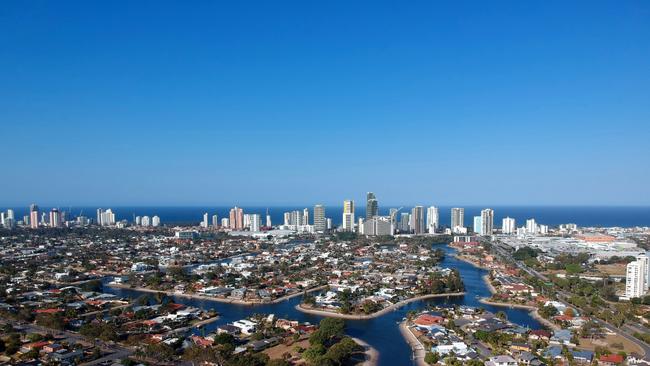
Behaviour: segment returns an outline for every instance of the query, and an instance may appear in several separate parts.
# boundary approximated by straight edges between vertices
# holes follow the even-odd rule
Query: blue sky
[[[375,191],[382,202],[407,204],[564,205],[649,205],[650,167],[650,3],[646,1],[537,1],[461,2],[302,1],[218,2],[114,1],[4,1],[0,10],[0,143],[2,152],[0,204],[11,205],[37,202],[46,205],[172,205],[337,203],[346,198],[362,199],[367,190]]]

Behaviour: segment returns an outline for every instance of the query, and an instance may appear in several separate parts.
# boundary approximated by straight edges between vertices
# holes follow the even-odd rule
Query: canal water
[[[506,307],[499,307],[482,304],[478,301],[480,297],[490,297],[490,292],[482,278],[487,272],[468,263],[457,259],[453,255],[456,250],[443,244],[433,246],[444,250],[446,254],[440,266],[458,269],[463,279],[467,295],[454,297],[444,297],[415,301],[380,317],[366,320],[346,320],[346,333],[354,337],[361,338],[380,352],[379,365],[410,365],[414,363],[411,359],[412,352],[410,347],[403,338],[398,328],[398,324],[410,310],[421,310],[430,305],[452,305],[456,304],[477,307],[482,307],[492,312],[503,311],[507,314],[509,320],[521,326],[537,329],[542,328],[541,324],[529,315],[526,310]],[[296,310],[295,306],[301,302],[301,295],[277,304],[253,305],[239,305],[222,303],[208,300],[200,300],[174,296],[174,300],[178,303],[201,308],[206,310],[213,309],[221,314],[220,319],[207,325],[203,331],[207,334],[220,325],[242,319],[256,313],[261,314],[274,314],[278,317],[316,324],[321,320],[321,316],[306,314]],[[122,289],[105,286],[104,291],[122,297],[136,298],[146,293],[128,289]]]

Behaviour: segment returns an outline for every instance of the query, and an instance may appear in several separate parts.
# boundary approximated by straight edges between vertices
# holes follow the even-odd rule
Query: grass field
[[[597,346],[608,348],[611,352],[616,353],[620,351],[624,351],[629,354],[629,353],[634,352],[641,354],[643,354],[642,350],[638,346],[632,342],[618,335],[608,335],[604,337],[606,338],[592,340],[590,339],[580,339],[580,343],[579,347],[585,349],[593,351]],[[616,348],[611,345],[622,344],[624,348]]]

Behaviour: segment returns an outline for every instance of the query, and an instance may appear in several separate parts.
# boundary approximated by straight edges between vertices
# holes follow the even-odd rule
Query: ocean
[[[586,227],[606,227],[619,226],[623,227],[650,226],[650,206],[491,206],[495,213],[495,226],[500,227],[502,218],[508,216],[516,219],[517,226],[523,226],[527,219],[534,218],[537,223],[552,226],[569,223],[573,223]],[[228,217],[231,206],[177,206],[119,206],[111,208],[116,214],[118,220],[125,219],[132,222],[134,216],[160,216],[162,224],[198,224],[202,219],[203,213],[208,212],[211,221],[212,214],[217,214],[219,218]],[[245,213],[256,213],[262,215],[262,223],[265,223],[266,210],[268,209],[274,225],[282,224],[284,212],[309,208],[310,214],[313,220],[313,205],[307,206],[242,206]],[[63,211],[70,212],[73,216],[77,216],[81,213],[89,218],[96,218],[96,207],[57,207]],[[342,212],[342,205],[337,206],[326,206],[326,216],[332,219],[333,223],[338,226],[341,222]],[[473,223],[472,217],[480,214],[480,210],[487,207],[471,206],[465,206],[465,226],[471,227]],[[450,206],[439,206],[440,225],[445,226],[450,226]],[[28,213],[28,207],[6,207],[0,209],[4,211],[8,208],[14,209],[17,221]],[[357,202],[356,217],[365,217],[365,206]],[[380,207],[380,215],[387,215],[390,207]],[[411,207],[405,207],[399,212],[410,212]],[[41,210],[50,210],[52,207],[40,207]]]

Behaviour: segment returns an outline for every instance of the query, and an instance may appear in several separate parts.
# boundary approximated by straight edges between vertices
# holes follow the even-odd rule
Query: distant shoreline
[[[302,304],[295,305],[295,309],[302,312],[315,315],[352,320],[364,320],[376,318],[386,314],[407,304],[415,301],[433,298],[445,297],[464,296],[466,292],[455,292],[457,293],[435,294],[424,295],[400,301],[383,309],[371,314],[346,314],[336,313],[332,311],[317,309],[306,307]]]

